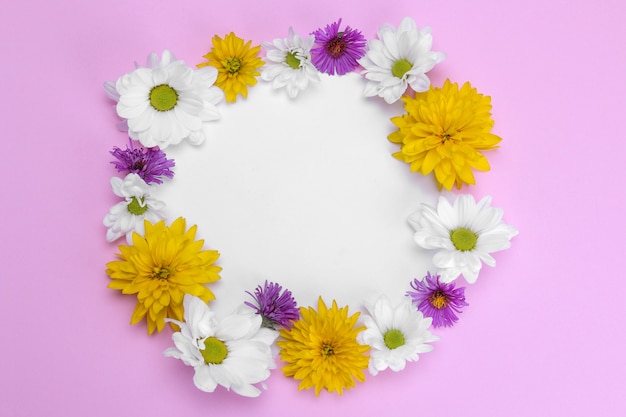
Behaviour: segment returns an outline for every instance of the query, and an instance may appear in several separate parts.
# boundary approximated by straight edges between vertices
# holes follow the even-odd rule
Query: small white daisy
[[[387,24],[380,26],[378,33],[378,39],[368,41],[366,55],[358,61],[364,69],[363,73],[368,81],[366,85],[364,93],[367,97],[380,96],[389,104],[396,102],[404,93],[409,85],[415,92],[424,92],[430,88],[430,80],[426,75],[436,64],[443,61],[446,57],[445,53],[431,51],[432,43],[431,27],[426,27],[420,30],[411,18],[405,17],[397,28]]]
[[[432,318],[425,318],[421,312],[416,309],[409,298],[404,297],[400,303],[394,307],[385,295],[381,295],[374,305],[365,304],[366,312],[362,317],[366,330],[359,334],[359,341],[370,346],[371,350],[370,355],[369,372],[373,375],[388,368],[395,372],[403,370],[407,362],[418,361],[419,354],[431,351],[433,347],[427,343],[438,341],[439,337],[432,334],[428,329],[432,322]]]
[[[134,173],[130,173],[123,179],[114,176],[110,181],[113,192],[119,197],[125,199],[111,208],[103,220],[103,224],[108,228],[106,236],[107,241],[112,242],[125,235],[128,243],[132,245],[132,235],[134,231],[143,236],[145,230],[144,227],[144,219],[154,223],[166,218],[160,211],[165,207],[164,203],[151,197],[150,194],[151,186],[147,184],[140,176]]]
[[[261,326],[262,318],[251,309],[244,306],[231,315],[218,322],[213,311],[200,298],[186,294],[183,302],[185,322],[166,319],[178,325],[181,330],[172,335],[175,346],[165,350],[164,355],[182,360],[185,364],[194,368],[194,383],[198,389],[207,392],[213,392],[220,385],[242,396],[257,397],[262,393],[254,384],[261,383],[270,376],[270,369],[275,368],[274,357],[271,346],[278,336],[277,332]]]
[[[438,272],[441,276],[441,282],[448,283],[455,280],[461,273],[469,284],[476,281],[483,262],[492,267],[496,264],[495,260],[490,254],[510,247],[510,239],[519,233],[514,227],[501,222],[503,209],[491,207],[491,196],[486,196],[476,204],[472,195],[458,195],[452,205],[446,198],[440,197],[439,202],[436,209],[424,204],[419,211],[409,217],[409,222],[416,232],[414,238],[418,245],[426,249],[439,249],[433,258],[434,265],[439,268]]]
[[[316,38],[312,35],[304,41],[299,35],[295,34],[293,28],[289,27],[288,37],[283,39],[276,39],[272,42],[263,42],[262,46],[266,53],[265,61],[266,65],[262,71],[261,78],[265,81],[272,81],[272,88],[277,89],[285,87],[290,98],[295,98],[299,92],[307,88],[309,82],[319,82],[320,79],[318,71],[311,61],[311,49]]]
[[[138,67],[134,71],[120,77],[115,84],[109,82],[104,85],[106,94],[117,103],[116,109],[119,116],[125,120],[129,136],[139,141],[146,147],[158,146],[163,149],[170,145],[175,145],[186,139],[193,144],[201,144],[208,134],[207,122],[218,120],[220,116],[216,106],[223,98],[222,90],[214,86],[218,71],[212,67],[196,69],[187,66],[167,50],[162,53],[161,61],[154,52],[148,58],[148,67]]]

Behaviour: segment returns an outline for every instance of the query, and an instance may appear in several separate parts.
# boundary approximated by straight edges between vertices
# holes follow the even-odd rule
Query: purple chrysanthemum
[[[257,311],[255,312],[263,317],[263,326],[274,329],[274,326],[279,325],[287,329],[292,327],[292,321],[299,319],[299,311],[296,303],[290,291],[286,289],[281,293],[282,287],[275,283],[269,283],[265,281],[264,287],[258,286],[255,290],[255,294],[246,292],[256,300],[256,305],[249,302],[244,303]]]
[[[365,50],[366,40],[360,31],[351,29],[348,25],[344,31],[340,32],[339,29],[341,22],[341,18],[338,21],[327,26],[322,30],[321,28],[311,33],[315,36],[315,45],[311,50],[311,54],[312,62],[319,71],[333,75],[336,73],[342,75],[352,71],[359,65],[357,61],[365,55]]]
[[[452,283],[442,283],[439,281],[440,275],[432,275],[428,272],[422,281],[415,279],[410,285],[416,292],[409,291],[405,294],[411,297],[413,303],[426,317],[432,317],[434,327],[450,327],[459,319],[455,313],[461,313],[461,308],[469,305],[465,300],[464,287],[458,288]]]
[[[125,151],[115,146],[110,153],[118,160],[111,162],[119,172],[135,173],[141,177],[147,184],[154,183],[161,184],[163,181],[158,177],[164,177],[173,178],[174,172],[170,170],[175,164],[173,159],[167,159],[165,153],[157,147],[134,149],[132,140],[129,140],[130,144]]]

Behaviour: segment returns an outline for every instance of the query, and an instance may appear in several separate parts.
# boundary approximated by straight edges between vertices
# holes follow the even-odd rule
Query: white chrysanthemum
[[[117,103],[116,109],[119,116],[125,119],[129,137],[140,141],[145,147],[159,146],[162,150],[170,145],[175,145],[186,139],[193,144],[201,144],[208,134],[207,122],[219,119],[219,112],[216,107],[223,97],[222,91],[213,85],[217,77],[217,70],[212,67],[196,69],[187,66],[167,50],[162,53],[161,61],[154,52],[148,58],[148,67],[140,67],[118,79],[116,83],[105,83],[105,93]]]
[[[371,349],[370,355],[369,370],[372,375],[389,368],[395,372],[403,370],[407,362],[419,360],[419,354],[431,351],[433,347],[428,344],[440,339],[428,330],[432,322],[432,318],[426,318],[416,308],[406,296],[395,308],[384,294],[378,298],[374,305],[365,304],[367,312],[362,316],[366,329],[358,335],[360,343],[369,345]]]
[[[433,258],[434,265],[438,267],[441,281],[447,283],[453,281],[462,273],[468,283],[475,283],[483,262],[492,267],[496,264],[495,260],[490,254],[510,247],[510,239],[519,232],[512,226],[502,223],[503,209],[491,207],[491,196],[486,196],[476,204],[472,195],[458,195],[452,205],[444,197],[440,198],[436,209],[424,204],[419,211],[409,217],[409,222],[416,231],[414,237],[416,242],[425,249],[439,249]]]
[[[368,41],[366,55],[358,61],[364,69],[363,73],[368,81],[366,85],[364,93],[367,97],[374,96],[381,96],[389,105],[401,98],[409,85],[415,92],[424,92],[430,88],[430,80],[425,73],[429,71],[438,63],[446,58],[445,52],[431,52],[432,42],[431,27],[426,27],[420,30],[411,18],[405,17],[397,28],[387,24],[381,26],[378,32],[378,39]]]
[[[244,306],[231,315],[218,322],[213,311],[198,297],[186,295],[183,302],[185,322],[165,319],[178,325],[181,330],[172,335],[175,346],[165,350],[164,355],[182,360],[185,364],[194,368],[194,383],[198,389],[207,392],[212,392],[220,385],[242,396],[253,397],[259,396],[261,392],[254,384],[261,383],[270,376],[270,369],[275,368],[274,357],[271,346],[279,334],[275,331],[261,327],[262,318],[251,309]]]
[[[166,218],[160,211],[165,207],[164,203],[151,197],[150,194],[151,186],[147,184],[140,176],[134,173],[130,173],[123,179],[114,176],[110,181],[113,192],[118,196],[124,198],[125,200],[113,206],[103,220],[103,224],[108,228],[106,236],[107,241],[112,242],[125,235],[128,243],[132,245],[132,235],[134,231],[143,236],[145,230],[144,227],[144,219],[154,223]]]
[[[271,43],[263,41],[262,46],[266,53],[265,61],[266,65],[262,71],[261,78],[265,81],[272,81],[272,88],[277,89],[285,87],[290,98],[295,98],[300,91],[305,89],[308,85],[309,81],[316,82],[320,81],[319,73],[311,61],[311,54],[310,52],[315,40],[313,34],[304,40],[298,35],[294,33],[293,28],[289,27],[288,37],[283,39],[276,39]]]

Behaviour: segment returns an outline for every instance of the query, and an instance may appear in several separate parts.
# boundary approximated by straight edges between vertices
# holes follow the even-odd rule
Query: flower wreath
[[[339,307],[335,301],[329,306],[320,296],[317,307],[299,308],[289,289],[268,281],[248,293],[251,298],[228,316],[219,318],[207,303],[216,297],[207,285],[220,279],[217,250],[203,250],[204,240],[196,240],[197,226],[188,227],[182,217],[167,225],[161,211],[165,205],[151,196],[151,189],[174,177],[174,163],[162,150],[185,141],[199,145],[207,136],[207,125],[220,117],[217,106],[220,101],[235,102],[240,95],[243,99],[259,77],[294,98],[311,83],[320,82],[319,72],[340,76],[362,67],[365,97],[380,97],[388,104],[403,100],[405,114],[390,119],[397,129],[387,138],[400,147],[393,157],[410,165],[411,171],[434,175],[440,190],[474,183],[473,170],[489,171],[489,164],[482,151],[496,148],[501,138],[491,133],[492,125],[490,97],[478,93],[469,83],[460,86],[447,80],[442,87],[433,87],[426,73],[446,57],[444,53],[431,51],[432,39],[430,28],[419,29],[411,18],[404,18],[398,27],[381,25],[376,39],[366,41],[360,31],[347,27],[340,31],[341,19],[302,38],[290,28],[287,38],[262,43],[265,59],[259,57],[261,45],[253,47],[232,32],[223,38],[215,36],[205,62],[192,69],[165,50],[160,58],[152,52],[146,65],[105,84],[106,94],[115,101],[117,114],[123,119],[119,127],[132,139],[126,149],[113,148],[114,167],[126,177],[110,179],[113,192],[122,199],[104,218],[109,243],[125,235],[128,245],[120,245],[117,260],[108,263],[109,288],[136,295],[137,303],[130,324],[146,320],[148,333],[160,332],[168,321],[173,328],[173,346],[163,353],[194,367],[194,385],[210,393],[219,385],[245,396],[258,396],[273,367],[277,345],[285,374],[301,381],[298,388],[341,393],[365,380],[365,368],[373,375],[388,368],[397,372],[433,348],[430,343],[438,340],[429,327],[452,326],[466,305],[464,288],[455,286],[454,280],[462,275],[468,283],[475,283],[483,263],[496,266],[491,253],[508,248],[518,230],[502,222],[502,209],[492,207],[489,195],[477,202],[470,194],[460,194],[451,202],[441,195],[435,208],[425,204],[407,220],[415,231],[414,240],[422,248],[434,251],[433,264],[439,269],[411,282],[403,301],[395,305],[383,294],[372,304],[365,303],[364,313],[348,314],[348,307]]]

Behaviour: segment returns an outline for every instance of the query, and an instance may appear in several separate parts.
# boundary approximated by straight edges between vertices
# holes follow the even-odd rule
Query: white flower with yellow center
[[[186,294],[184,300],[184,322],[166,319],[178,325],[181,329],[172,336],[175,346],[165,350],[164,355],[182,360],[185,364],[194,368],[194,383],[198,389],[207,392],[213,392],[220,385],[242,396],[257,397],[262,393],[254,384],[261,383],[270,376],[270,369],[275,368],[274,357],[271,346],[279,334],[275,331],[262,327],[262,317],[246,306],[220,321],[215,318],[215,313],[200,298]]]
[[[311,49],[316,38],[312,35],[304,41],[290,26],[288,37],[283,39],[276,39],[272,42],[263,42],[262,46],[266,53],[265,61],[266,65],[261,74],[261,78],[265,81],[271,81],[273,89],[277,89],[285,87],[290,98],[295,98],[299,92],[307,88],[309,82],[319,82],[320,79],[318,71],[311,61]]]
[[[366,55],[358,61],[364,69],[363,73],[368,81],[366,85],[364,93],[367,97],[380,96],[389,104],[396,102],[404,93],[409,85],[415,92],[423,92],[428,90],[430,86],[430,80],[426,74],[438,63],[443,61],[446,57],[445,53],[431,51],[432,43],[431,27],[426,27],[420,30],[411,18],[405,17],[397,28],[387,24],[381,26],[378,32],[378,39],[368,41]]]
[[[212,67],[196,69],[187,66],[166,50],[159,61],[155,53],[148,56],[148,67],[141,67],[119,78],[115,84],[105,82],[105,91],[109,97],[117,101],[116,109],[119,116],[126,120],[129,137],[140,141],[144,147],[158,146],[163,149],[170,145],[175,145],[186,139],[193,144],[201,144],[208,135],[208,123],[220,118],[216,105],[223,97],[222,91],[214,85],[218,71]]]
[[[475,283],[483,263],[493,267],[497,263],[490,253],[510,248],[510,239],[519,233],[513,226],[502,223],[503,209],[491,207],[491,196],[486,196],[477,203],[472,195],[458,195],[452,205],[442,195],[436,208],[425,205],[417,212],[409,217],[409,222],[416,232],[414,238],[418,245],[426,249],[434,249],[438,250],[433,259],[433,264],[437,267],[441,282],[448,283],[454,280],[462,274],[468,283]]]
[[[115,195],[125,199],[111,208],[103,220],[103,224],[108,228],[106,236],[107,241],[112,242],[125,235],[128,243],[132,245],[132,235],[134,231],[143,236],[145,230],[144,227],[144,220],[155,223],[165,218],[160,211],[165,207],[164,203],[155,199],[150,196],[151,186],[147,184],[140,176],[134,173],[130,173],[123,179],[114,176],[110,181],[112,189]]]
[[[417,361],[420,354],[431,351],[433,347],[428,344],[440,339],[428,330],[432,322],[432,318],[426,318],[416,308],[406,296],[397,306],[393,306],[386,296],[382,294],[374,305],[365,304],[366,312],[362,317],[366,330],[359,334],[359,341],[370,346],[369,372],[373,375],[388,368],[395,372],[403,370],[407,362]]]

